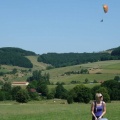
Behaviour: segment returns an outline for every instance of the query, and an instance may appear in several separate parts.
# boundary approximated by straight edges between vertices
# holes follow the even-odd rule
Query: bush
[[[76,102],[80,102],[89,103],[90,99],[91,101],[92,96],[90,88],[87,87],[83,85],[77,85],[77,86],[73,88],[73,92],[75,93],[71,93],[75,96],[73,96],[73,100]]]
[[[69,95],[67,98],[67,102],[68,104],[72,104],[73,102],[73,97]]]
[[[2,91],[0,91],[0,101],[4,101],[5,99],[5,93]]]
[[[56,91],[55,96],[56,98],[65,99],[67,98],[67,95],[68,91],[64,88],[62,84],[60,84],[56,87]]]
[[[27,103],[29,99],[29,96],[27,90],[24,90],[22,89],[18,91],[16,95],[16,101],[20,103]]]
[[[103,87],[101,87],[95,92],[99,93],[103,93],[102,94],[104,98],[105,103],[106,102],[110,102],[110,96],[109,96],[107,88]]]
[[[54,93],[50,93],[47,95],[47,99],[53,99],[54,97]]]

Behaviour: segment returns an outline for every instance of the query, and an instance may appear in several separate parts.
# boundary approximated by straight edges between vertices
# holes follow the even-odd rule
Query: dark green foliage
[[[29,85],[27,86],[28,92],[31,88],[34,89],[32,88],[37,89],[35,90],[43,96],[47,96],[48,94],[48,89],[47,85],[51,83],[49,81],[49,77],[50,77],[48,73],[46,75],[46,72],[43,76],[41,73],[41,71],[36,70],[34,71],[33,72],[32,76],[27,79],[28,82],[29,80]]]
[[[0,91],[0,101],[4,101],[5,99],[5,95],[4,91]]]
[[[8,92],[11,93],[11,88],[12,90],[11,83],[9,82],[5,82],[2,87],[2,91]]]
[[[120,100],[120,82],[119,82],[115,80],[109,80],[104,82],[103,81],[102,86],[107,88],[108,92],[109,96],[110,94],[110,99],[113,100]]]
[[[47,95],[47,99],[53,99],[54,97],[54,93],[48,93]]]
[[[32,75],[33,79],[34,80],[38,80],[42,79],[41,71],[39,70],[40,71],[36,70],[34,71],[33,72],[33,77]]]
[[[48,54],[43,54],[38,57],[38,62],[43,62],[49,64],[50,64],[55,67],[63,67],[67,66],[80,64],[83,63],[93,62],[107,60],[111,60],[113,59],[111,55],[108,53],[58,53],[60,54],[56,53],[46,53]]]
[[[24,50],[16,48],[0,48],[0,64],[4,64],[9,65],[18,66],[22,67],[31,68],[33,67],[33,65],[30,60],[25,57],[25,55],[33,55],[32,52],[28,52]]]
[[[42,95],[43,96],[47,96],[48,92],[48,88],[46,83],[42,82],[37,83],[39,84],[37,88],[36,88],[38,93],[41,93]]]
[[[45,73],[43,76],[43,80],[47,83],[45,84],[50,84],[49,80],[50,78],[50,77],[49,73]]]
[[[89,103],[89,101],[90,101],[92,97],[91,90],[85,86],[83,85],[77,85],[77,86],[73,88],[74,95],[73,98],[75,102],[78,102]]]
[[[29,100],[29,95],[27,91],[28,90],[21,89],[17,92],[16,97],[16,101],[20,103],[27,103]]]
[[[120,47],[117,48],[115,48],[111,53],[111,55],[116,56],[118,56],[120,60]]]
[[[27,79],[28,82],[30,82],[29,87],[31,85],[33,86],[29,88],[35,88],[39,85],[38,84],[44,83],[45,84],[50,84],[49,80],[50,76],[49,73],[44,73],[46,74],[42,75],[40,70],[35,70],[34,72],[33,70],[32,76],[28,78]]]
[[[47,83],[45,84],[50,84],[49,80],[50,76],[49,73],[45,73],[44,75],[41,75],[41,71],[39,70],[35,70],[34,72],[33,70],[32,76],[27,79],[27,81],[31,82],[34,81],[34,80],[40,82],[38,81],[43,81]]]
[[[67,98],[67,102],[68,104],[72,104],[73,102],[73,97],[72,96],[68,96]]]
[[[94,86],[91,90],[92,95],[92,99],[96,100],[95,99],[95,95],[98,90],[101,86],[99,85]]]
[[[68,93],[66,89],[64,88],[62,84],[58,84],[56,88],[55,98],[66,99],[67,97],[67,93]]]
[[[119,81],[120,81],[120,77],[119,76],[115,76],[114,79],[114,80]]]
[[[47,99],[51,99],[55,98],[55,92],[56,92],[54,88],[52,90],[51,88],[51,92],[50,90],[47,95]]]
[[[87,77],[85,80],[85,84],[89,83],[89,81]]]
[[[102,94],[104,98],[105,103],[106,102],[110,102],[110,96],[109,96],[107,88],[103,87],[101,87],[95,92],[98,93],[102,93]]]
[[[74,102],[73,98],[77,96],[76,95],[73,89],[69,91],[68,90],[67,102],[68,104],[72,104]]]
[[[54,67],[52,66],[48,66],[47,65],[46,70],[54,69]]]
[[[3,76],[4,74],[4,72],[0,72],[0,76]]]
[[[18,69],[14,68],[11,73],[13,74],[17,73],[17,70]]]
[[[16,95],[19,90],[21,90],[21,87],[19,86],[15,86],[17,87],[13,87],[11,92],[12,98],[14,101],[16,99]]]
[[[11,83],[10,82],[6,82],[2,85],[1,92],[1,98],[0,99],[3,100],[12,100],[11,90],[12,88],[11,87]]]
[[[0,85],[3,85],[5,83],[2,81],[0,81]]]
[[[84,74],[89,74],[89,71],[86,69],[81,69],[81,72],[79,73]]]
[[[63,76],[65,73],[65,75],[78,74],[89,74],[89,71],[86,69],[82,69],[79,71],[69,71],[64,73]]]
[[[5,99],[6,100],[12,100],[12,97],[11,92],[8,92],[4,91]]]
[[[93,83],[98,83],[97,80],[94,80]]]
[[[39,100],[39,94],[37,93],[35,89],[29,89],[28,93],[31,100]]]
[[[8,52],[11,53],[18,54],[22,56],[25,56],[36,55],[34,52],[21,49],[22,48],[9,47],[3,47],[5,48],[0,48],[0,53],[5,53],[3,52],[8,53]]]
[[[82,82],[74,80],[70,82],[72,83],[70,84],[78,84]]]
[[[0,101],[8,100],[12,100],[12,96],[10,92],[2,91],[0,91]]]
[[[32,88],[36,89],[38,85],[38,81],[34,80],[32,81],[30,81],[28,87],[27,85],[27,89],[31,89]]]

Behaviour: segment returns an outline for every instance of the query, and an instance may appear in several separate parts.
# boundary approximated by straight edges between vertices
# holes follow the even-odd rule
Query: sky
[[[113,48],[120,46],[120,0],[0,0],[0,48],[5,47],[15,47],[34,52],[37,54],[52,53],[50,52],[59,53],[68,53],[72,52],[77,53],[89,52],[89,53],[93,52],[97,52]],[[108,13],[105,14],[103,10],[103,4],[107,4],[109,8]],[[103,18],[103,22],[99,22],[102,20]]]

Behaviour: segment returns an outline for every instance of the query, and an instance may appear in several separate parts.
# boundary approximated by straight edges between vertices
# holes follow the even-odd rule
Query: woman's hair
[[[96,98],[102,97],[102,94],[100,93],[96,93],[96,97],[95,95]]]

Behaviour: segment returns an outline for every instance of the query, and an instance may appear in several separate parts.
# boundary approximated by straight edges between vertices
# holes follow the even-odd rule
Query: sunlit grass
[[[0,102],[0,120],[36,120],[91,120],[90,106],[91,106],[90,104],[76,103],[68,105],[65,100],[61,100],[55,99],[53,100],[49,100],[34,102],[33,101],[26,104],[21,104],[14,102]],[[120,116],[120,102],[113,102],[111,103],[107,103],[107,112],[105,116],[106,117],[110,120],[119,120]]]

